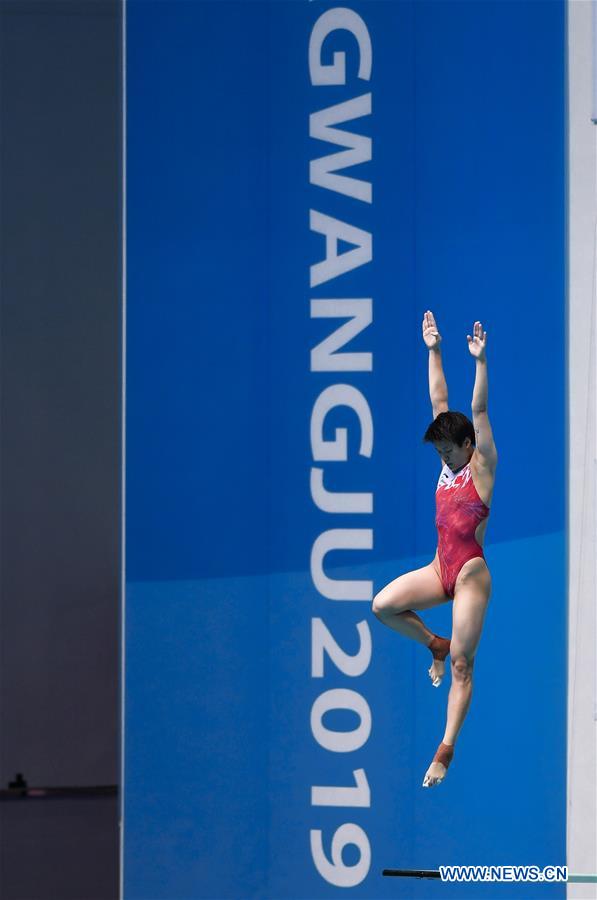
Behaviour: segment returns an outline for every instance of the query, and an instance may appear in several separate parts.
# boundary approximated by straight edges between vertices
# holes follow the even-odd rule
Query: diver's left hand
[[[474,323],[474,336],[467,335],[468,347],[472,356],[482,361],[486,359],[486,354],[487,332],[482,329],[481,322],[478,321]]]

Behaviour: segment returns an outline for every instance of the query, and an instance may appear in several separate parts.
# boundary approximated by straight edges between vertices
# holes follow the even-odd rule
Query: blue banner
[[[381,877],[382,868],[435,868],[444,864],[565,864],[566,710],[566,628],[565,3],[363,1],[340,7],[320,1],[126,0],[127,147],[126,578],[123,636],[123,897],[128,900],[172,898],[325,898],[347,889],[362,898],[463,897],[463,885]],[[433,418],[421,321],[430,308],[440,323],[450,408],[470,415],[475,366],[465,340],[477,318],[488,331],[489,412],[500,459],[484,550],[494,587],[476,660],[472,703],[445,783],[426,791],[420,784],[444,731],[449,675],[436,691],[428,679],[429,651],[385,627],[371,612],[372,598],[390,579],[431,562],[436,549],[435,494],[440,460],[422,437]],[[508,897],[565,896],[565,885],[509,884]],[[451,634],[451,603],[421,613],[434,632]],[[470,897],[504,896],[503,885],[478,883],[467,890]]]

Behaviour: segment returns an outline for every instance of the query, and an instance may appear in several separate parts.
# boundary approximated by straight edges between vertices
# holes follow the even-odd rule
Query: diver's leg
[[[444,660],[449,650],[450,644],[449,640],[435,635],[414,611],[431,608],[452,599],[446,593],[436,564],[437,554],[435,559],[426,566],[399,576],[383,588],[373,599],[372,610],[378,619],[394,630],[430,648],[433,657],[431,666],[428,672],[434,686],[439,686],[444,674],[445,665]]]
[[[484,559],[477,558],[467,567],[463,567],[456,583],[453,607],[453,626],[450,652],[451,660],[452,682],[448,698],[447,719],[444,736],[437,753],[424,778],[423,786],[431,786],[443,780],[452,757],[455,743],[471,703],[474,661],[491,592],[491,577]]]

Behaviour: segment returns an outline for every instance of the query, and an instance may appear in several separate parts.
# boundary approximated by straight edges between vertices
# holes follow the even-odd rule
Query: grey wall
[[[4,0],[0,6],[1,254],[0,588],[0,780],[3,786],[20,770],[32,785],[116,784],[118,780],[119,691],[118,684],[120,500],[120,286],[121,6],[112,0],[73,0],[33,2]]]
[[[597,128],[591,121],[594,99],[592,90],[594,43],[591,3],[569,2],[568,7],[568,283],[568,309],[569,485],[568,686],[567,864],[570,872],[597,872],[597,664],[596,473],[596,323],[595,319],[597,243]],[[567,898],[577,900],[597,900],[597,884],[567,884]]]

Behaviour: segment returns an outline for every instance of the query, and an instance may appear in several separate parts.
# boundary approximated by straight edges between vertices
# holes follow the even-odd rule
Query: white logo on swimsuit
[[[471,478],[470,464],[467,464],[464,469],[456,474],[451,471],[447,465],[444,465],[438,481],[437,488],[443,487],[444,489],[459,488],[465,486]]]

